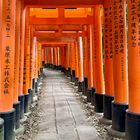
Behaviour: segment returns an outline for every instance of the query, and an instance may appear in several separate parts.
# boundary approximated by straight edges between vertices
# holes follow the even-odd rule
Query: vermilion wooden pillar
[[[93,42],[94,44],[93,40],[94,38],[93,33],[94,35],[93,29],[93,25],[88,25],[88,48],[89,46],[88,51],[88,64],[89,68],[88,77],[88,87],[87,94],[88,92],[87,97],[87,101],[92,103],[93,105],[93,98],[95,90],[93,86],[93,55],[92,50],[93,52],[92,47],[93,49]]]
[[[2,140],[4,140],[4,121],[1,117],[0,120],[0,125],[2,129],[1,130],[0,136]],[[2,28],[2,13],[3,7],[2,2],[4,1],[1,0],[0,3],[0,25]],[[0,84],[2,82],[1,71],[1,61],[0,64]],[[2,88],[0,85],[0,94],[2,92]],[[2,34],[2,30],[0,30],[0,38]],[[2,45],[2,40],[0,40],[0,45]],[[2,57],[0,52],[0,54],[0,60]],[[1,52],[1,48],[2,48],[1,46],[0,50]]]
[[[57,66],[57,48],[55,46],[53,49],[53,55],[54,53],[53,57],[54,55],[53,64],[55,70]]]
[[[1,84],[0,89],[0,117],[3,118],[4,122],[4,140],[9,140],[14,139],[14,135],[15,117],[15,109],[13,109],[13,105],[14,89],[14,65],[15,45],[15,29],[16,5],[16,1],[14,0],[6,0],[0,2],[0,28],[1,26],[0,35],[0,79]]]
[[[69,76],[69,69],[68,71],[69,65],[69,49],[70,51],[69,44],[66,48],[66,75]]]
[[[41,47],[41,43],[37,41],[37,56],[38,54],[37,67],[38,77],[37,82],[39,82],[41,74],[40,71],[42,63],[41,58],[41,49],[42,51]]]
[[[41,62],[41,44],[37,41],[36,40],[35,51],[35,92],[38,92],[38,86],[40,78],[40,74]]]
[[[45,58],[45,66],[46,68],[47,60],[47,48],[45,48],[45,55],[44,53],[45,57],[44,60]]]
[[[128,95],[129,101],[129,107],[126,116],[126,140],[139,140],[140,138],[140,132],[139,134],[140,126],[140,86],[139,84],[140,80],[140,15],[139,17],[140,11],[140,1],[138,0],[134,0],[136,1],[128,1],[128,70],[129,88],[129,97]]]
[[[24,51],[24,73],[23,77],[24,75],[23,82],[23,91],[25,99],[24,102],[24,111],[26,114],[29,110],[29,99],[30,101],[29,96],[28,90],[30,89],[30,43],[29,38],[30,36],[29,31],[30,33],[29,20],[29,8],[25,8],[27,9],[24,9],[26,14],[25,15],[25,20],[26,18],[25,23],[25,36]]]
[[[47,63],[49,68],[51,64],[51,48],[48,47],[47,49],[48,51],[47,52],[48,62]]]
[[[64,72],[65,70],[65,47],[62,47],[62,52],[61,50],[62,54],[61,52],[62,56],[62,70],[60,71]]]
[[[20,60],[19,66],[20,64],[19,69],[19,93],[20,109],[20,118],[23,119],[24,115],[24,101],[23,86],[23,81],[24,65],[24,51],[25,35],[25,14],[24,1],[22,0],[21,3],[21,18],[20,16],[21,24],[21,34],[20,39],[21,37],[20,44],[20,56],[19,60],[20,58],[19,62]]]
[[[72,77],[71,78],[72,82],[75,82],[75,44],[76,43],[72,42],[70,48],[71,46],[70,51],[71,49],[70,58],[69,60],[71,61],[71,73]]]
[[[69,54],[68,58],[69,56],[68,62],[69,60],[69,69],[70,77],[72,77],[72,60],[74,59],[71,59],[72,50],[71,52],[72,48],[71,50],[71,43],[68,44],[69,50],[68,56]]]
[[[103,117],[101,121],[106,124],[111,124],[112,122],[112,102],[114,99],[114,89],[113,72],[113,40],[112,25],[113,27],[112,20],[112,12],[111,1],[109,0],[104,3],[104,68],[105,84],[105,91],[103,109],[103,113],[104,113]]]
[[[60,47],[60,70],[62,70],[63,58],[63,47]]]
[[[126,28],[126,0],[114,0],[112,1],[113,13],[112,19],[113,23],[113,64],[113,68],[114,86],[114,101],[112,104],[112,127],[111,132],[117,131],[118,132],[113,135],[118,134],[119,131],[120,133],[120,137],[123,136],[124,136],[125,128],[125,120],[126,110],[128,107],[128,81],[127,62],[127,44],[126,37],[127,39]]]
[[[95,63],[95,68],[96,72],[94,73],[96,73],[95,78],[96,76],[96,92],[94,97],[95,103],[95,111],[100,113],[103,112],[103,100],[104,90],[104,86],[103,69],[103,62],[102,45],[102,33],[101,16],[101,6],[96,6],[95,9],[95,37],[94,35],[95,39],[94,51]]]
[[[54,59],[54,55],[53,48],[50,48],[50,62],[51,60],[50,64],[51,62],[51,68],[53,65]]]
[[[18,101],[19,93],[19,66],[20,66],[19,64],[20,60],[19,62],[20,56],[20,46],[21,48],[20,44],[21,28],[21,2],[20,0],[16,0],[16,24],[15,28],[16,26],[15,31],[16,31],[15,34],[15,50],[14,65],[14,103],[13,107],[15,108],[15,127],[17,130],[20,126],[20,102]]]
[[[32,80],[32,88],[33,92],[32,90],[33,94],[35,91],[35,83],[36,79],[35,74],[36,70],[35,65],[36,67],[36,46],[37,38],[34,36],[33,36],[32,40],[31,44],[32,42],[31,46],[32,44],[31,49],[31,79],[29,80]]]
[[[67,58],[68,64],[68,77],[71,77],[71,65],[70,52],[71,54],[70,48],[70,44],[69,42],[66,46],[68,50],[67,56],[68,54]]]
[[[79,76],[79,69],[78,66],[79,68],[78,61],[78,41],[76,41],[75,44],[75,85],[78,86]]]
[[[87,96],[88,85],[89,75],[89,66],[90,58],[89,60],[90,56],[89,54],[90,52],[90,48],[89,43],[90,43],[88,39],[89,35],[88,37],[89,34],[88,33],[89,29],[88,31],[88,25],[84,25],[83,27],[83,31],[87,32],[87,36],[82,37],[83,41],[83,66],[84,80],[83,94],[86,96]]]
[[[45,48],[42,48],[41,53],[42,51],[42,57],[41,58],[43,67],[45,64]]]
[[[79,37],[78,40],[78,69],[79,67],[78,72],[79,70],[79,74],[78,77],[79,75],[78,79],[79,77],[78,87],[78,91],[81,92],[83,91],[83,83],[84,79],[83,74],[83,48],[82,37]]]
[[[46,67],[48,67],[48,63],[49,59],[48,54],[48,48],[46,46],[46,64],[45,62]]]
[[[38,78],[38,43],[36,39],[35,46],[35,92],[39,91],[38,90],[38,87],[37,89],[38,86],[37,87]]]
[[[92,105],[94,105],[95,100],[94,102],[94,96],[96,89],[96,69],[95,65],[96,61],[96,48],[95,47],[96,43],[96,39],[95,28],[96,28],[95,23],[95,8],[93,8],[92,11],[93,11],[93,15],[94,21],[92,25],[92,40],[91,38],[92,44],[92,67],[93,81],[92,98],[91,96],[92,99],[91,100]]]

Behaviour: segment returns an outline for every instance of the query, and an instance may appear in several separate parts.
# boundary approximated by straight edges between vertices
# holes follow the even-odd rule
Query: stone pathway
[[[42,85],[41,93],[41,97],[39,103],[40,112],[39,113],[40,116],[38,121],[39,121],[38,131],[35,140],[99,140],[99,138],[97,135],[96,130],[88,121],[85,113],[80,104],[80,101],[77,100],[75,95],[74,94],[75,91],[69,82],[69,81],[65,76],[65,75],[60,72],[53,70],[46,70],[45,68],[44,73],[44,77]]]

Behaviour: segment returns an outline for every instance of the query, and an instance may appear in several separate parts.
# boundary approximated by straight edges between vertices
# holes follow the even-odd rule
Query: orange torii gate
[[[0,56],[1,60],[0,65],[0,83],[0,116],[3,120],[0,122],[2,126],[4,121],[4,138],[1,139],[9,140],[14,139],[14,126],[17,130],[19,127],[19,120],[24,118],[24,113],[29,111],[31,100],[31,94],[38,91],[38,84],[42,70],[42,65],[47,64],[50,68],[60,69],[68,75],[72,75],[72,81],[78,84],[78,90],[83,92],[83,82],[87,84],[84,87],[89,102],[95,105],[95,112],[103,112],[103,117],[100,121],[108,124],[112,124],[112,128],[108,131],[113,135],[115,131],[115,136],[124,137],[126,132],[126,139],[129,140],[134,139],[139,140],[140,119],[139,98],[139,83],[140,79],[139,68],[140,63],[139,56],[139,45],[140,47],[139,38],[139,18],[140,10],[139,0],[130,1],[124,0],[74,0],[60,1],[56,0],[52,1],[25,0],[0,0],[0,27],[2,27],[0,33],[1,39]],[[65,8],[72,8],[78,8],[84,7],[93,9],[92,11],[84,17],[75,17],[71,16],[71,13],[68,18]],[[51,8],[49,7],[58,9],[58,16],[54,17],[41,16],[37,14],[33,16],[30,9],[37,10],[37,8]],[[126,6],[126,1],[128,5],[128,51],[127,48]],[[102,40],[102,24],[104,24],[104,34]],[[101,14],[104,6],[104,16]],[[128,52],[128,67],[127,64],[127,50]],[[54,43],[59,41],[59,45]],[[86,83],[84,78],[88,79]],[[10,120],[6,119],[10,116]],[[49,42],[47,44],[42,42]],[[15,121],[14,121],[14,113],[15,115]],[[104,19],[104,23],[101,21]]]

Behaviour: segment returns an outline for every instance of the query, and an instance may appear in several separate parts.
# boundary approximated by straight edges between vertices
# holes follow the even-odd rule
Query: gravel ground
[[[24,134],[17,137],[16,136],[16,140],[35,140],[35,137],[38,132],[38,126],[40,118],[40,114],[41,112],[39,107],[39,103],[41,99],[41,96],[43,88],[43,84],[41,85],[40,86],[41,90],[35,95],[34,96],[35,99],[39,98],[38,99],[34,104],[33,103],[30,110],[31,112],[26,121],[24,124],[25,132]],[[124,139],[114,138],[109,135],[108,136],[107,127],[109,126],[102,124],[100,124],[99,120],[99,116],[92,110],[88,108],[86,103],[83,102],[83,100],[80,95],[76,93],[76,89],[77,90],[71,83],[70,86],[72,86],[75,90],[74,94],[78,101],[79,99],[81,104],[81,105],[86,114],[87,118],[87,119],[91,124],[92,126],[96,128],[98,135],[101,139],[102,140],[122,140]],[[41,80],[42,83],[45,81]]]
[[[20,135],[16,137],[16,140],[34,140],[36,135],[38,131],[38,127],[39,121],[38,122],[40,115],[39,117],[40,113],[40,110],[38,104],[40,100],[41,94],[41,90],[36,94],[35,94],[33,98],[34,98],[35,102],[31,105],[30,112],[31,113],[27,116],[27,120],[23,123],[25,131],[23,135]]]

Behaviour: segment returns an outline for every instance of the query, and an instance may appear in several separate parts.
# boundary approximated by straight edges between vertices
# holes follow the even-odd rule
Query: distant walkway
[[[69,84],[69,82],[62,73],[56,71],[50,70],[44,70],[45,77],[43,81],[43,88],[41,89],[42,93],[40,101],[39,100],[40,114],[41,116],[39,122],[39,130],[37,135],[36,140],[99,140],[98,135],[97,137],[96,131],[94,127],[90,125],[86,118],[86,116],[84,112],[81,107],[80,103],[76,98],[74,94],[73,95],[74,90]]]

